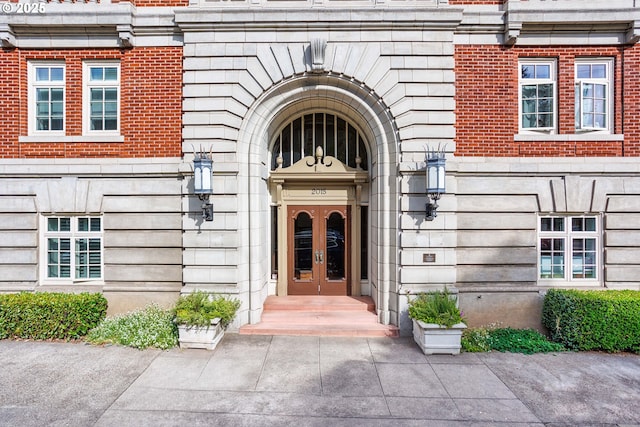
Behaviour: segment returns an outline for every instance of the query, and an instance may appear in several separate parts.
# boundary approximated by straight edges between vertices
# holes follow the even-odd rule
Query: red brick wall
[[[18,147],[17,143],[19,130],[19,124],[21,117],[20,92],[20,87],[19,82],[21,78],[21,71],[19,65],[19,56],[17,51],[12,50],[6,51],[0,51],[0,86],[0,158],[9,158],[18,157]]]
[[[640,106],[640,78],[637,71],[640,64],[640,48],[626,49],[619,47],[508,47],[493,45],[460,45],[455,47],[456,98],[456,155],[473,156],[635,156],[640,155],[640,131],[637,121]],[[514,135],[518,134],[518,58],[553,58],[557,60],[558,114],[558,134],[575,134],[574,109],[574,69],[575,57],[614,57],[614,133],[625,135],[625,141],[514,141]],[[623,124],[623,110],[626,116]]]
[[[122,51],[113,49],[99,50],[5,50],[0,53],[0,72],[7,77],[0,80],[0,110],[4,112],[0,118],[0,125],[3,130],[0,134],[0,157],[8,158],[25,157],[59,157],[66,158],[89,157],[172,157],[181,155],[182,67],[182,47],[155,47],[151,48],[137,48]],[[87,143],[68,142],[50,143],[35,142],[19,143],[19,137],[28,135],[27,74],[27,64],[29,60],[64,60],[66,67],[66,84],[65,127],[67,136],[82,136],[82,61],[87,60],[109,60],[120,60],[121,75],[120,131],[125,140],[122,144],[105,142]]]
[[[624,108],[625,112],[623,120],[625,139],[624,156],[640,156],[640,47],[636,47],[625,49],[624,54]]]

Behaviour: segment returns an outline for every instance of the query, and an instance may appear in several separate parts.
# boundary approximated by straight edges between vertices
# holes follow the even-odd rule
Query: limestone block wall
[[[178,173],[179,159],[150,160],[56,160],[4,160],[0,166],[0,292],[33,291],[103,291],[108,299],[110,313],[126,311],[153,301],[168,305],[177,298],[182,286],[181,178]],[[41,215],[84,215],[101,215],[103,219],[103,246],[104,280],[97,282],[66,282],[54,285],[45,281],[43,271],[41,219]]]
[[[640,231],[640,189],[640,179],[625,179],[607,199],[607,212],[605,218],[604,254],[605,258],[605,285],[610,288],[633,289],[640,290],[640,267],[639,263]]]
[[[553,286],[599,289],[613,288],[626,289],[640,289],[637,259],[637,247],[640,237],[638,222],[638,195],[640,191],[637,162],[630,158],[568,159],[476,159],[458,157],[453,165],[456,182],[457,217],[456,255],[457,287],[460,292],[461,304],[472,326],[497,322],[516,327],[530,327],[541,328],[540,313],[544,292]],[[598,281],[587,284],[576,281],[560,284],[538,279],[538,219],[541,214],[576,215],[593,214],[601,218],[600,242],[602,255]]]
[[[187,6],[187,1],[162,2],[151,0],[124,2],[106,0],[85,2],[45,2],[39,13],[6,13],[1,17],[0,36],[3,48],[0,54],[0,69],[5,77],[0,82],[1,127],[0,150],[0,292],[29,291],[103,291],[109,300],[110,313],[133,309],[154,301],[167,305],[176,299],[182,287],[182,189],[181,156],[182,40],[175,26],[172,6]],[[52,282],[44,279],[46,259],[41,236],[45,215],[102,215],[104,280],[87,282]],[[87,134],[83,129],[83,61],[116,60],[120,64],[119,135]],[[30,135],[27,122],[34,106],[29,104],[28,63],[39,60],[54,61],[65,66],[64,113],[64,133]]]
[[[37,278],[37,249],[38,245],[37,232],[38,217],[35,212],[35,202],[32,196],[25,194],[9,195],[5,193],[0,199],[0,289],[19,290],[26,290],[31,288],[35,285]]]
[[[187,196],[183,202],[186,215],[182,220],[185,231],[184,281],[186,286],[207,287],[222,292],[238,294],[244,304],[239,323],[259,320],[259,308],[253,318],[249,307],[261,307],[270,279],[269,248],[269,196],[266,181],[270,173],[269,132],[286,119],[276,113],[286,110],[288,114],[318,108],[347,115],[364,129],[369,143],[371,164],[370,202],[370,286],[384,322],[398,323],[400,282],[422,289],[432,283],[455,282],[452,230],[456,222],[449,220],[446,227],[424,223],[424,162],[426,149],[441,147],[453,152],[454,120],[453,26],[461,19],[460,11],[437,7],[411,10],[406,16],[390,10],[363,10],[355,17],[333,9],[305,10],[246,10],[200,8],[176,11],[176,21],[184,34],[183,151],[188,163],[194,149],[212,152],[214,169],[214,222],[203,223],[197,219],[198,200]],[[428,234],[446,256],[438,256],[437,272],[424,266],[417,249]],[[327,43],[319,74],[313,71],[309,45],[313,38],[325,39]],[[372,106],[374,124],[364,119],[367,115],[356,110],[356,98]],[[402,218],[403,234],[398,233],[398,218]],[[185,181],[184,194],[188,194],[190,184]]]

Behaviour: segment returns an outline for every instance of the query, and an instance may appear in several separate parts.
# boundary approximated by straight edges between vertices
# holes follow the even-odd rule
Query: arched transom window
[[[285,126],[274,139],[272,143],[272,154],[271,169],[275,170],[278,166],[278,159],[281,158],[282,168],[288,167],[307,156],[314,156],[315,150],[318,146],[323,148],[324,155],[333,157],[351,167],[367,170],[368,166],[368,159],[364,141],[358,129],[343,118],[336,115],[324,113],[312,113],[300,116],[294,119]]]

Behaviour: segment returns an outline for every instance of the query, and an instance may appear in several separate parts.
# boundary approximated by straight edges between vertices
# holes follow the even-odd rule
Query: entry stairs
[[[344,336],[360,337],[399,337],[399,331],[396,326],[379,324],[373,300],[369,297],[331,296],[269,296],[265,302],[261,322],[257,324],[244,325],[239,329],[239,334],[268,335]]]

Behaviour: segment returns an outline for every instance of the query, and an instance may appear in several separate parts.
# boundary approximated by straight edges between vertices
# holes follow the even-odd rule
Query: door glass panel
[[[334,212],[328,217],[326,225],[326,275],[328,280],[340,280],[345,278],[345,220],[340,214]]]
[[[313,261],[312,256],[313,250],[312,219],[308,214],[303,212],[298,215],[294,222],[294,278],[301,280],[311,280],[313,277]]]

